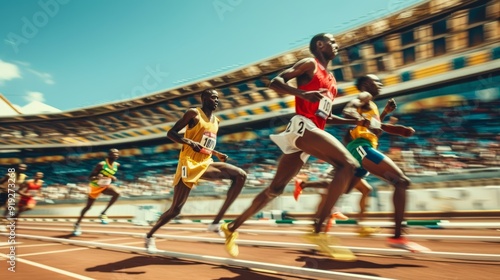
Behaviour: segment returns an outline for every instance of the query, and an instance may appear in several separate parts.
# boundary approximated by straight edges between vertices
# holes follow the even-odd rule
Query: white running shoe
[[[101,224],[107,224],[109,223],[109,219],[108,219],[107,215],[103,214],[101,214],[99,218],[100,218],[101,222]]]
[[[223,232],[222,232],[220,228],[221,224],[220,223],[218,224],[210,224],[207,229],[208,231],[217,233],[220,237],[224,237],[225,239],[225,236]]]
[[[79,224],[75,224],[74,227],[73,236],[80,236],[82,233],[81,228]]]
[[[148,238],[146,236],[145,241],[145,248],[146,248],[148,253],[153,254],[157,252],[158,250],[155,243],[155,239],[154,237]]]

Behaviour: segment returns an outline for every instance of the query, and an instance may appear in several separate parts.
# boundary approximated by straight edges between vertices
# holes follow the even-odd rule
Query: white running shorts
[[[311,131],[319,128],[315,125],[313,121],[303,116],[299,115],[295,115],[288,124],[286,130],[278,134],[274,134],[270,135],[270,139],[281,149],[284,154],[290,154],[298,152],[303,150],[298,148],[295,144],[296,140],[304,135],[305,130]],[[310,155],[304,152],[301,154],[301,158],[304,163],[307,162]]]

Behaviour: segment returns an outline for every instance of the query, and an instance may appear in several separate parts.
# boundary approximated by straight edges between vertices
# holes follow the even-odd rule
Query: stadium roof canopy
[[[19,115],[22,113],[16,108],[1,94],[0,95],[0,117],[6,116]]]
[[[0,145],[8,147],[32,147],[32,148],[107,144],[118,141],[122,142],[139,140],[138,138],[145,136],[151,138],[163,137],[171,124],[179,118],[187,108],[200,105],[199,93],[208,88],[218,88],[221,95],[218,116],[224,120],[230,120],[237,116],[246,117],[239,121],[252,121],[252,117],[266,113],[287,114],[293,106],[293,101],[288,97],[282,96],[267,88],[269,81],[280,71],[301,59],[310,55],[308,47],[302,47],[284,54],[246,66],[227,74],[194,82],[190,84],[132,99],[69,111],[54,113],[31,115],[21,114],[17,111],[10,116],[0,117]],[[443,1],[433,0],[407,9],[365,25],[339,34],[334,34],[341,43],[341,49],[345,49],[356,44],[373,38],[380,37],[437,15],[448,13],[449,8],[467,5],[476,1],[454,0]],[[350,90],[341,91],[340,94],[355,93],[350,82]]]

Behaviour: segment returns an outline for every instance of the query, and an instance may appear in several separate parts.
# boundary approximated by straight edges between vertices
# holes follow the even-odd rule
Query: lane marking
[[[12,244],[7,242],[0,242],[0,248],[4,247],[8,247],[7,248],[14,245],[16,244]],[[20,242],[16,243],[19,244],[23,244]]]
[[[17,256],[21,257],[35,256],[39,255],[52,254],[68,252],[84,250],[93,249],[91,248],[71,248],[73,249],[68,249],[52,251],[43,252],[33,253],[23,254]],[[112,238],[100,240],[98,241],[114,241],[126,239],[131,239],[127,237],[122,237],[120,238]],[[39,244],[42,245],[51,245],[49,244]],[[135,241],[134,244],[136,244],[139,242]],[[63,244],[56,244],[59,245],[65,245]],[[123,243],[126,244],[128,243]]]
[[[31,253],[16,255],[19,257],[23,257],[39,255],[51,254],[56,253],[69,252],[73,251],[86,250],[90,248],[75,248],[71,249],[59,250],[43,252]]]
[[[93,278],[91,278],[81,275],[67,271],[56,268],[38,263],[27,260],[22,259],[16,257],[16,261],[22,263],[24,263],[30,265],[47,270],[64,275],[70,277],[77,279],[86,280],[96,280]],[[11,258],[7,255],[0,253],[0,256],[9,259]]]
[[[45,243],[43,244],[37,244],[23,245],[17,246],[17,244],[15,245],[17,249],[18,248],[24,248],[33,247],[50,246],[60,246],[64,244],[57,244]],[[0,248],[4,248],[5,247],[0,247]]]
[[[58,253],[75,251],[80,250],[86,250],[90,248],[74,248],[72,249],[68,249],[52,251],[34,253],[30,253],[18,255],[19,257],[34,256],[38,255],[51,254]],[[16,246],[16,250],[18,248],[25,248],[29,246],[33,247],[38,246],[59,246],[64,245],[66,244],[54,244],[49,243],[45,244],[37,244],[20,246]],[[130,239],[130,237],[121,237],[117,238],[113,238],[103,239],[100,241],[115,241],[127,239]],[[66,245],[71,245],[72,244],[68,244]]]
[[[259,269],[270,270],[293,275],[303,275],[311,277],[343,280],[360,279],[380,280],[389,278],[384,278],[365,275],[330,271],[317,269],[307,268],[285,265],[251,261],[207,255],[199,255],[186,253],[158,250],[155,255],[167,256],[171,258],[188,259],[198,261],[204,263],[212,263],[228,265],[242,267],[248,269]],[[108,244],[103,243],[77,240],[67,240],[59,238],[54,238],[21,234],[18,237],[42,240],[50,242],[72,243],[78,246],[87,246],[98,247],[109,250],[116,250],[137,253],[147,253],[147,249],[143,248],[122,245]]]

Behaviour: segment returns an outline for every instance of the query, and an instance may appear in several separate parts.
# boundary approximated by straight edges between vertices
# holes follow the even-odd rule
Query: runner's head
[[[108,158],[114,160],[118,159],[120,154],[118,149],[113,149],[115,148],[111,149],[110,149],[108,154]]]
[[[27,169],[27,165],[22,163],[18,165],[17,172],[20,173],[25,172]]]
[[[327,60],[333,60],[338,53],[339,47],[335,39],[332,34],[326,33],[319,33],[312,38],[310,42],[309,48],[311,53],[317,58],[323,57]]]
[[[377,76],[372,74],[368,74],[360,77],[356,80],[355,84],[358,90],[362,92],[367,92],[369,93],[375,98],[379,95],[383,85],[380,80]]]
[[[207,89],[202,92],[201,95],[202,106],[205,108],[207,108],[213,111],[217,108],[219,101],[219,95],[217,91],[213,89]]]

